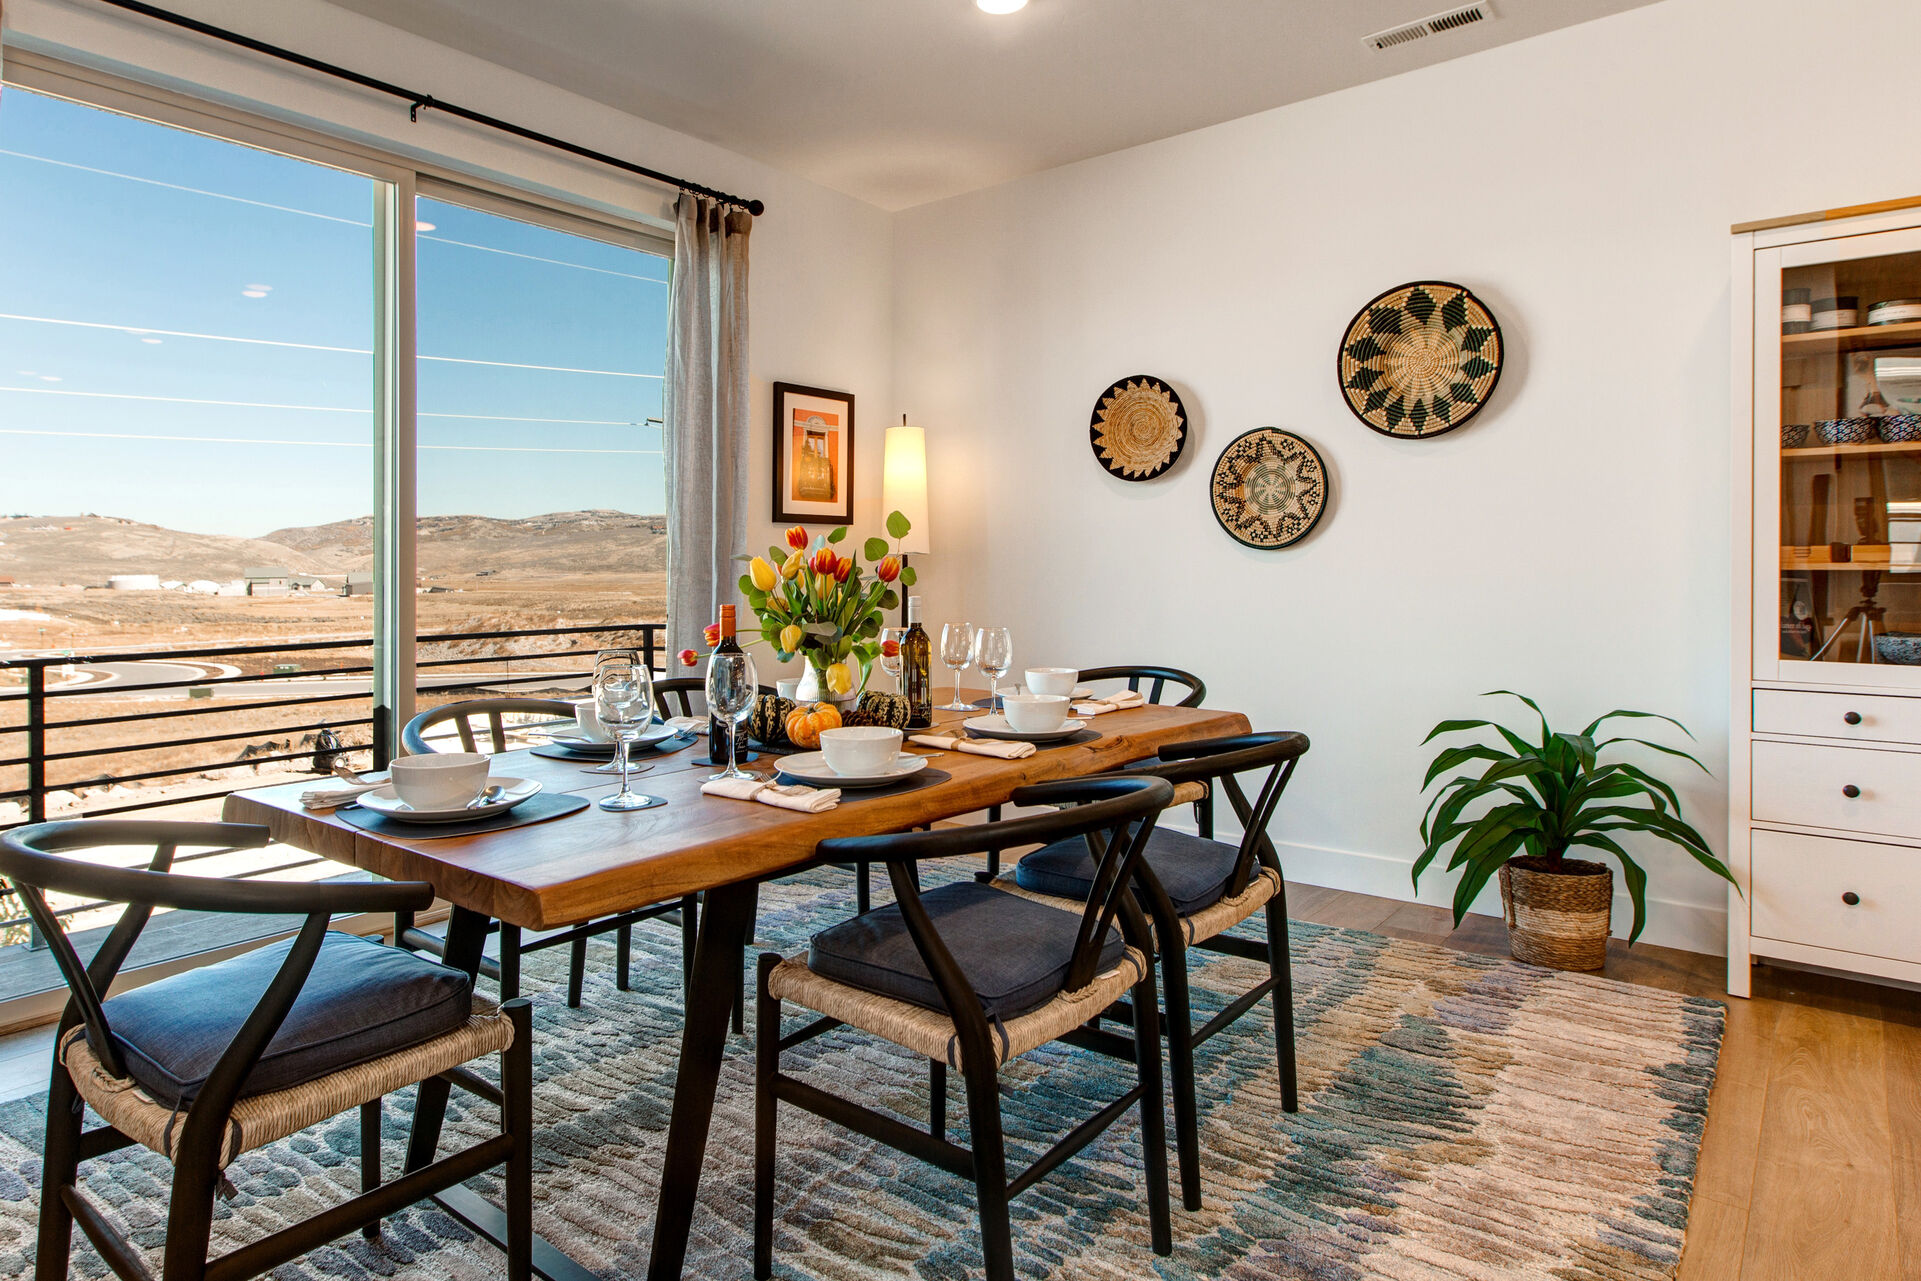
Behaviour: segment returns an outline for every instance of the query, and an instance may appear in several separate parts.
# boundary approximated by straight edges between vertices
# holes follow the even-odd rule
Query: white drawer
[[[1755,733],[1921,744],[1921,699],[1890,696],[1758,689],[1753,692],[1753,724]]]
[[[1921,754],[1861,747],[1824,746],[1756,740],[1752,744],[1752,817],[1758,821],[1905,837],[1921,837]]]
[[[1916,927],[1917,908],[1921,908],[1921,850],[1859,841],[1756,830],[1752,833],[1750,901],[1751,932],[1758,937],[1867,955],[1921,963],[1921,930]]]

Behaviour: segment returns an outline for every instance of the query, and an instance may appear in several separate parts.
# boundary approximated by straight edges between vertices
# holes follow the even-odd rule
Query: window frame
[[[398,732],[414,714],[416,687],[415,535],[417,496],[415,205],[422,196],[662,256],[671,270],[675,247],[672,229],[564,198],[534,184],[520,186],[480,172],[425,161],[194,94],[15,47],[6,51],[3,83],[31,92],[340,170],[377,183],[374,220],[374,501],[376,563],[374,708],[376,750],[390,754],[398,747]],[[114,987],[119,992],[289,936],[270,933],[254,940],[179,956],[124,972]],[[0,1001],[0,1035],[57,1018],[68,997],[63,987]],[[393,923],[386,917],[357,916],[335,922],[335,928],[363,934],[385,933]]]

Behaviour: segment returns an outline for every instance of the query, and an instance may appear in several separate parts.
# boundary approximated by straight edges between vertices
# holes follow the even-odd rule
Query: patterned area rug
[[[1303,1108],[1282,1113],[1266,1006],[1208,1044],[1199,1059],[1206,1207],[1196,1215],[1174,1208],[1174,1256],[1158,1260],[1148,1247],[1133,1115],[1013,1204],[1022,1278],[1264,1279],[1667,1278],[1675,1271],[1723,1024],[1720,1004],[1347,930],[1296,923],[1293,929]],[[677,930],[645,925],[636,930],[636,992],[614,988],[611,945],[592,948],[584,1009],[564,1008],[564,948],[532,957],[526,982],[536,994],[537,1228],[603,1277],[642,1277],[672,1086],[679,1013]],[[980,1269],[970,1185],[789,1110],[784,1112],[777,1206],[776,1276],[813,1281],[971,1277]],[[240,1196],[217,1207],[220,1249],[307,1215],[357,1190],[357,1121],[353,1113],[242,1158],[229,1172]],[[731,1279],[751,1274],[751,1042],[735,1037],[724,1074],[687,1275]],[[480,1278],[500,1275],[501,1255],[431,1204],[389,1219],[382,1243],[351,1237],[279,1270],[276,1278]],[[1123,1089],[1128,1068],[1082,1052],[1049,1046],[1003,1073],[1010,1161],[1026,1157]],[[785,1056],[789,1069],[925,1124],[925,1064],[845,1030]],[[30,1275],[37,1201],[43,1096],[0,1106],[0,1276]],[[82,1167],[89,1195],[149,1249],[163,1238],[168,1167],[137,1148]],[[760,943],[792,951],[815,929],[852,913],[851,876],[828,870],[763,890]],[[1211,1012],[1259,977],[1247,962],[1217,958],[1198,970],[1195,1003]],[[494,1110],[456,1095],[449,1130],[476,1138],[493,1132]],[[389,1099],[389,1177],[403,1148],[408,1094]],[[74,1276],[109,1275],[85,1244],[75,1249]],[[957,1076],[950,1083],[950,1118],[965,1118]]]

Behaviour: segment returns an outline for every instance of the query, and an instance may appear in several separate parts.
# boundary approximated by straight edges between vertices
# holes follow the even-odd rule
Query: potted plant
[[[1626,717],[1664,721],[1687,733],[1678,720],[1652,713],[1617,710],[1598,718],[1578,734],[1553,731],[1534,700],[1500,689],[1483,696],[1510,695],[1523,701],[1539,718],[1538,743],[1496,722],[1476,719],[1443,721],[1422,742],[1457,733],[1493,731],[1504,747],[1482,741],[1446,748],[1431,763],[1421,790],[1463,765],[1486,767],[1451,777],[1431,800],[1421,826],[1424,848],[1413,868],[1414,884],[1442,850],[1453,847],[1446,869],[1462,873],[1454,894],[1454,919],[1457,927],[1489,878],[1498,873],[1512,956],[1522,961],[1563,969],[1601,969],[1611,928],[1612,871],[1606,864],[1569,856],[1574,850],[1596,850],[1620,862],[1634,914],[1629,944],[1639,938],[1645,923],[1646,874],[1618,841],[1623,834],[1639,834],[1678,846],[1721,878],[1733,881],[1728,868],[1713,855],[1705,839],[1684,820],[1674,787],[1633,763],[1598,759],[1611,750],[1638,746],[1704,766],[1684,750],[1643,739],[1621,736],[1596,739],[1603,724]]]
[[[916,575],[882,537],[869,537],[855,556],[842,555],[837,549],[850,532],[844,525],[814,539],[798,524],[785,532],[786,550],[771,546],[766,557],[741,555],[748,567],[738,584],[760,623],[761,637],[784,663],[799,655],[807,664],[796,696],[803,705],[822,701],[844,706],[856,700],[882,647],[879,638],[888,614],[901,603],[893,584],[911,588]],[[908,519],[896,510],[886,520],[887,535],[898,542],[912,529]]]

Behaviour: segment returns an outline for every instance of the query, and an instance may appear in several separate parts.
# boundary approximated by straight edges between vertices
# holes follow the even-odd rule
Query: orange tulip
[[[885,657],[892,658],[898,656],[900,652],[900,645],[898,641],[888,639],[882,641],[880,646],[881,654]]]
[[[703,631],[704,643],[711,648],[717,646],[720,640],[720,625],[716,623],[707,625]]]
[[[831,548],[823,546],[814,553],[809,563],[809,568],[818,575],[831,576],[836,575],[836,568],[839,558]]]
[[[897,580],[902,568],[899,555],[890,555],[884,557],[877,563],[875,571],[877,576],[882,582],[891,584]]]
[[[797,551],[803,550],[807,547],[809,540],[806,530],[802,526],[796,525],[786,531],[785,538],[788,546]]]
[[[678,656],[682,665],[690,668],[697,665],[699,656],[694,649],[689,648],[681,650]]]
[[[849,558],[837,557],[833,572],[836,581],[844,583],[849,577],[854,566],[854,562]]]

